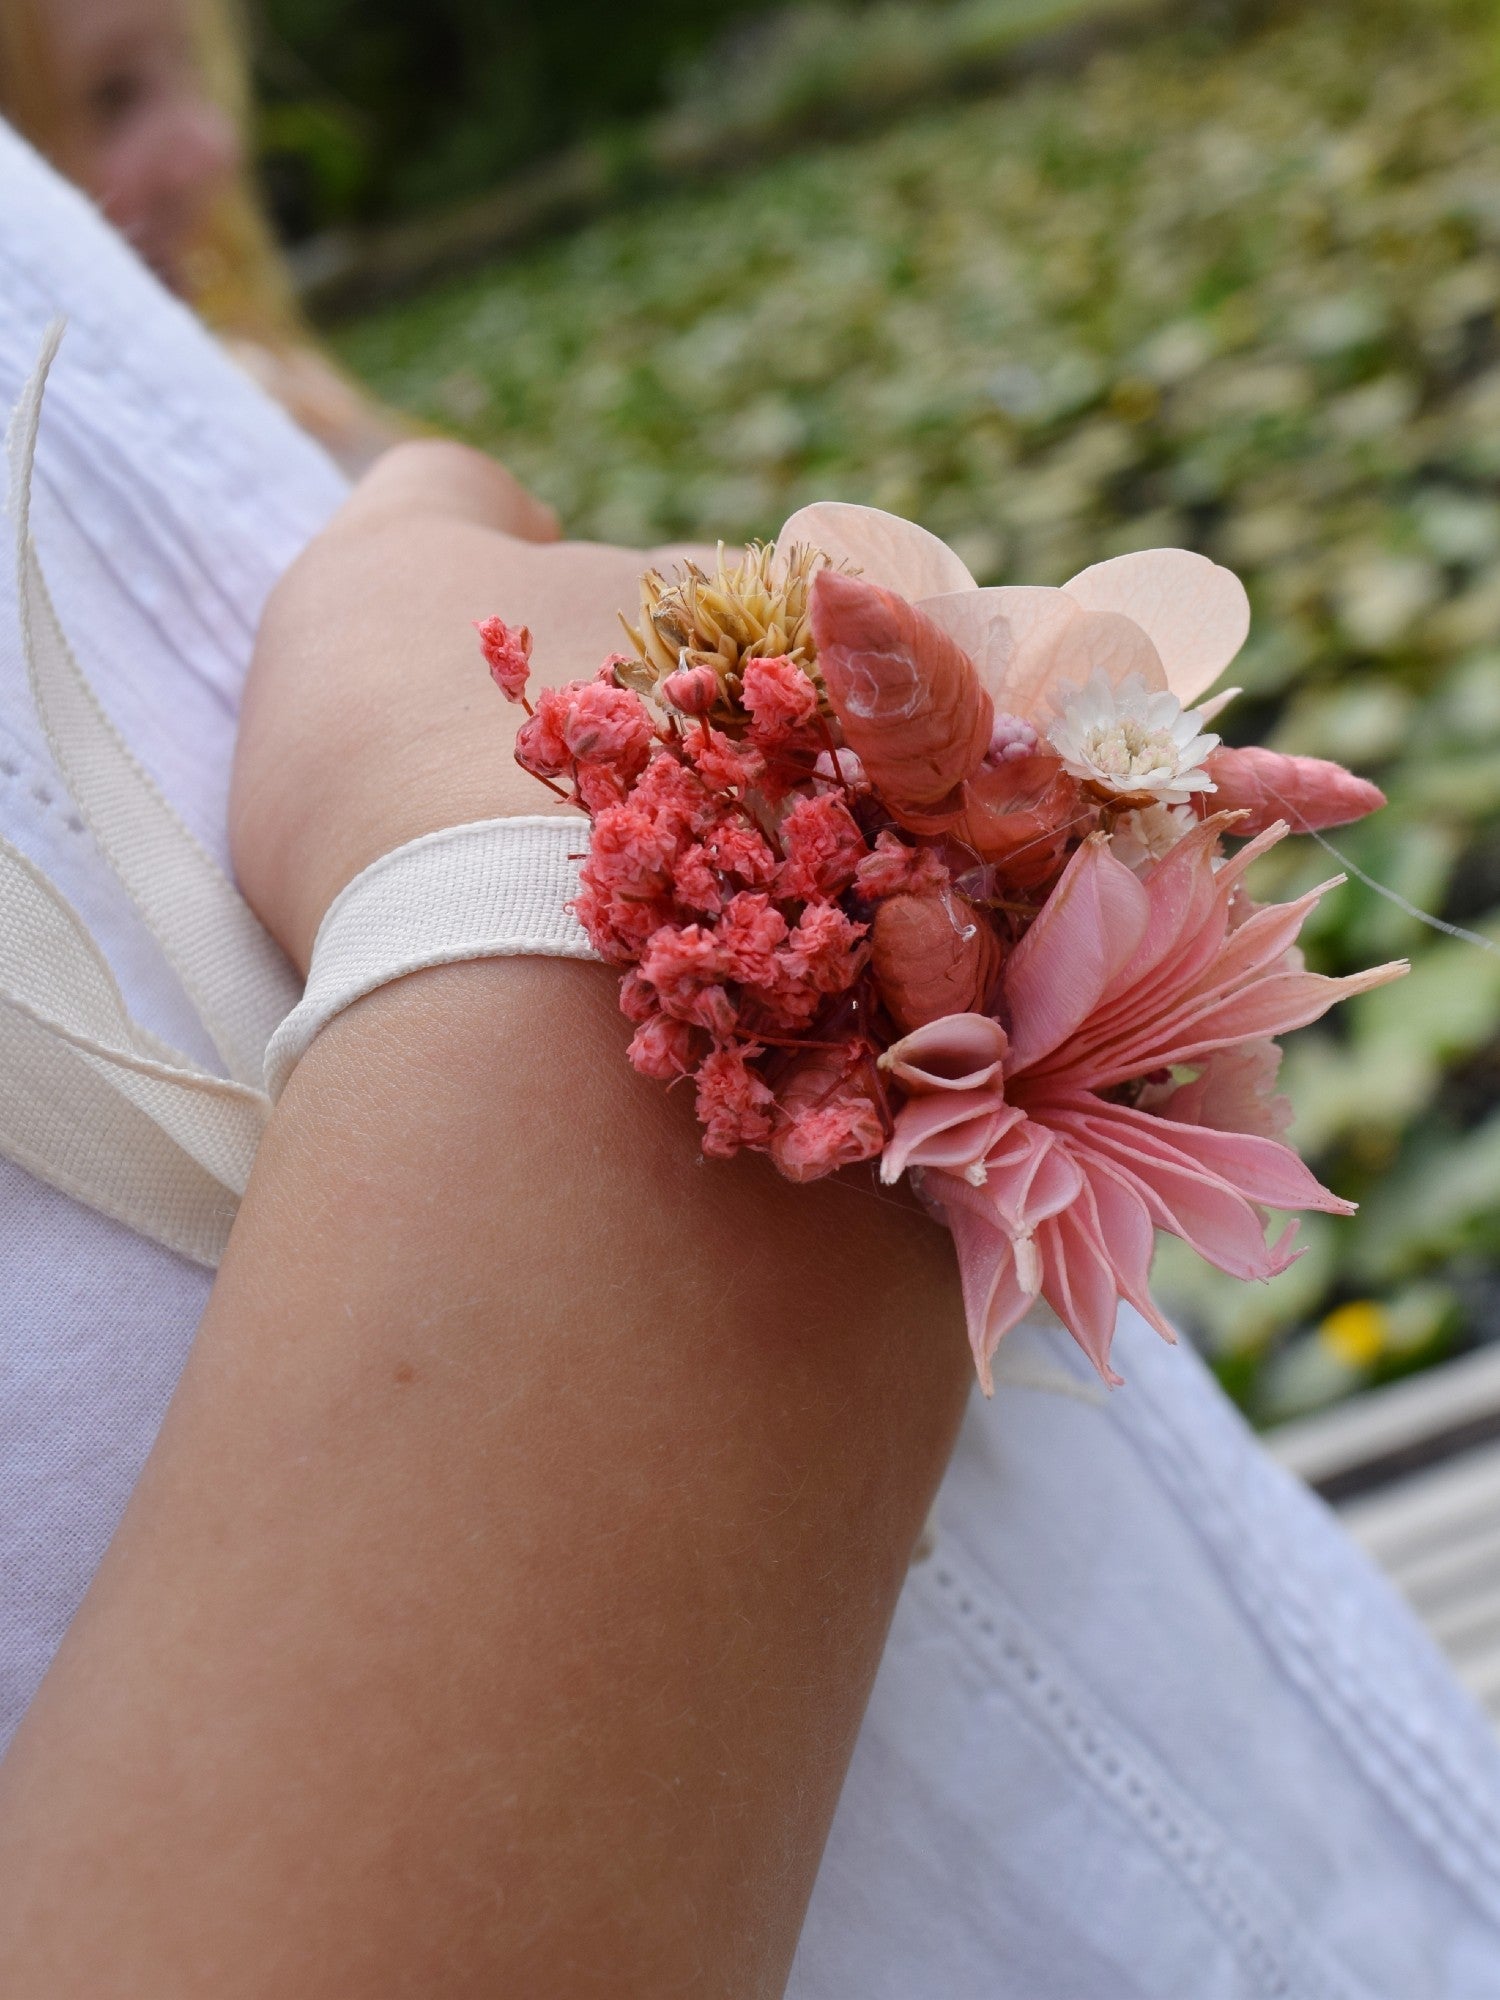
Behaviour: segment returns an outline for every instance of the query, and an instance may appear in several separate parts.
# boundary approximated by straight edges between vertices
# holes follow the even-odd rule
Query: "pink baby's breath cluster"
[[[1168,1334],[1146,1284],[1156,1230],[1175,1232],[1225,1271],[1267,1278],[1291,1261],[1290,1232],[1267,1242],[1266,1208],[1345,1210],[1287,1147],[1274,1037],[1402,968],[1327,980],[1304,970],[1294,940],[1317,895],[1261,909],[1244,890],[1246,866],[1287,832],[1353,820],[1382,802],[1376,789],[1331,763],[1224,746],[1206,727],[1234,692],[1194,707],[1243,643],[1249,614],[1239,581],[1198,555],[1169,550],[1115,558],[1054,589],[979,589],[953,553],[912,525],[859,507],[817,506],[792,519],[778,544],[643,584],[635,654],[611,654],[594,678],[528,692],[532,634],[492,617],[477,628],[495,684],[525,709],[516,760],[593,822],[574,910],[599,955],[619,968],[633,1066],[647,1078],[691,1087],[708,1157],[759,1149],[796,1182],[879,1157],[883,1180],[909,1176],[955,1239],[977,1369],[987,1388],[995,1344],[1040,1297],[1052,1307],[1107,1379],[1115,1312],[1125,1299]]]
[[[732,732],[705,719],[722,697],[709,668],[683,668],[662,679],[658,713],[636,690],[618,685],[613,658],[596,679],[540,689],[518,734],[515,756],[525,769],[577,799],[594,825],[574,911],[601,957],[623,968],[621,1007],[636,1028],[628,1053],[638,1072],[666,1083],[692,1078],[706,1155],[723,1159],[746,1147],[768,1151],[791,1177],[806,1180],[878,1154],[887,1137],[867,1001],[859,990],[869,960],[871,908],[886,891],[923,877],[919,860],[886,833],[873,851],[858,818],[859,798],[845,782],[816,768],[829,740],[816,683],[796,661],[782,656],[746,660],[735,694],[741,713]],[[501,656],[509,677],[492,667],[502,691],[524,702],[527,684],[508,672],[521,647],[509,629],[493,619],[481,630],[487,657]]]

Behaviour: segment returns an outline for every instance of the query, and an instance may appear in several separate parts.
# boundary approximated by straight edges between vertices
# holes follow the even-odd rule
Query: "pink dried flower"
[[[871,1093],[863,1044],[849,1040],[834,1049],[810,1051],[797,1059],[779,1087],[777,1117],[769,1148],[774,1165],[793,1182],[806,1182],[878,1155],[886,1137],[880,1115]]]
[[[717,914],[723,906],[723,890],[707,849],[702,843],[691,843],[678,854],[673,870],[673,889],[678,901],[690,909],[707,914]]]
[[[868,953],[864,942],[869,926],[852,920],[832,902],[811,902],[805,907],[780,956],[794,977],[805,980],[815,991],[825,994],[844,992],[852,985]]]
[[[518,731],[514,752],[517,763],[533,775],[546,779],[554,779],[567,773],[572,761],[572,754],[564,732],[568,712],[567,689],[546,687],[540,690],[534,712]]]
[[[658,691],[665,701],[681,714],[697,717],[709,715],[719,697],[720,687],[718,677],[711,667],[701,665],[694,667],[681,667],[658,683]]]
[[[825,750],[819,753],[814,764],[815,775],[857,791],[870,789],[869,780],[861,760],[855,752],[847,748],[839,748],[832,752]]]
[[[779,864],[773,850],[760,832],[740,819],[726,817],[706,833],[704,844],[717,870],[753,887],[766,887],[773,881]]]
[[[494,682],[507,699],[513,702],[524,702],[533,640],[528,627],[512,628],[496,615],[475,623],[483,654]]]
[[[619,998],[620,1010],[628,1020],[638,1024],[648,1021],[658,1013],[658,1001],[654,990],[642,976],[638,968],[632,967],[621,979]]]
[[[596,815],[587,859],[579,870],[582,882],[641,899],[664,894],[671,882],[671,864],[677,843],[673,836],[632,801],[611,805]]]
[[[615,766],[624,776],[634,776],[646,767],[654,739],[654,729],[647,706],[635,692],[596,681],[571,683],[559,692],[566,702],[561,734],[574,760]]]
[[[631,803],[654,818],[659,828],[677,838],[704,834],[716,821],[719,809],[700,777],[669,752],[658,750],[632,788]]]
[[[888,829],[877,834],[874,850],[857,863],[854,885],[861,896],[871,901],[898,894],[918,895],[939,891],[949,884],[949,872],[936,847],[910,845]]]
[[[713,931],[697,924],[664,923],[653,932],[641,956],[640,971],[655,989],[664,1011],[680,1018],[694,1019],[693,1006],[703,988],[720,982],[726,970],[722,951]]]
[[[753,733],[760,742],[776,744],[813,719],[818,709],[818,691],[809,676],[788,656],[753,658],[743,663],[741,670],[741,701],[752,717]]]
[[[592,818],[623,802],[628,795],[628,783],[613,766],[602,764],[589,763],[576,765],[574,779],[579,799]]]
[[[778,878],[778,893],[791,899],[840,895],[853,881],[858,863],[868,852],[864,838],[844,803],[831,792],[799,797],[782,821],[779,830],[786,858]]]
[[[700,988],[683,1007],[683,1018],[707,1032],[716,1043],[729,1042],[741,1031],[737,1005],[723,985],[714,984]]]
[[[689,730],[684,739],[683,748],[703,780],[712,790],[722,793],[745,793],[754,789],[765,775],[765,761],[758,749],[748,743],[737,743],[720,731],[705,728]]]
[[[1018,761],[1034,754],[1040,745],[1037,731],[1027,719],[1004,712],[996,712],[989,745],[983,762],[991,767],[1000,763]]]
[[[604,959],[614,964],[630,964],[639,959],[653,934],[673,916],[673,905],[665,899],[641,900],[583,881],[571,907],[585,933]]]
[[[1217,810],[1243,810],[1246,815],[1235,828],[1237,834],[1254,836],[1279,819],[1286,819],[1295,833],[1351,823],[1384,805],[1385,797],[1378,787],[1333,762],[1317,758],[1282,754],[1254,746],[1216,749],[1205,760],[1204,769],[1217,790],[1212,803]]]
[[[629,1046],[628,1057],[632,1065],[640,1074],[659,1081],[670,1082],[692,1071],[696,1057],[694,1029],[686,1023],[657,1014],[639,1025]]]
[[[770,985],[777,976],[776,953],[788,936],[788,922],[766,894],[744,890],[732,897],[726,906],[714,934],[727,976],[742,984],[756,987]]]
[[[715,1049],[704,1059],[697,1072],[696,1112],[704,1130],[702,1149],[706,1156],[730,1158],[743,1146],[763,1146],[771,1136],[775,1101],[770,1090],[750,1065],[764,1051],[755,1044]]]

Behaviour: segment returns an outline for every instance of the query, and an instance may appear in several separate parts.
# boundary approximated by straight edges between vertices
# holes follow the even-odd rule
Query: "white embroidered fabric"
[[[971,1409],[939,1501],[937,1550],[905,1588],[812,1900],[789,1992],[813,2000],[1489,2000],[1500,1988],[1500,1751],[1423,1634],[1319,1505],[1265,1458],[1191,1352],[1167,1349],[1125,1311],[1115,1353],[1129,1386],[1101,1405],[1014,1387]],[[33,527],[63,623],[110,719],[204,849],[225,863],[224,802],[238,691],[265,591],[339,498],[338,477],[145,276],[95,216],[0,126],[0,410],[16,402],[51,318],[71,321],[42,426]],[[18,1719],[92,1574],[154,1435],[207,1293],[207,1273],[0,1161],[0,1744]],[[11,579],[0,570],[0,832],[58,887],[104,953],[131,1021],[207,1069],[217,1053],[67,796],[30,701]],[[1086,1376],[1070,1345],[1041,1323],[1011,1335],[1019,1367]]]

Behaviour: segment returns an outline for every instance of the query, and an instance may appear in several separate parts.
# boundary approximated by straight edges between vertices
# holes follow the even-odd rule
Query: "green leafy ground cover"
[[[1334,1],[1275,14],[1249,33],[1162,33],[993,99],[943,109],[585,231],[345,330],[342,353],[384,395],[499,452],[582,532],[636,542],[681,535],[765,536],[801,501],[833,493],[913,515],[953,542],[984,581],[1056,582],[1103,555],[1166,542],[1201,548],[1246,576],[1257,617],[1227,735],[1341,758],[1387,786],[1390,809],[1335,843],[1363,868],[1425,907],[1500,939],[1500,117],[1495,33],[1484,7]],[[1356,882],[1329,899],[1307,938],[1311,959],[1329,971],[1409,952],[1418,971],[1293,1040],[1287,1066],[1302,1145],[1327,1180],[1365,1205],[1354,1223],[1312,1221],[1306,1258],[1268,1288],[1220,1283],[1189,1258],[1163,1258],[1163,1289],[1207,1337],[1226,1382],[1258,1418],[1286,1414],[1500,1329],[1500,959],[1429,932]],[[1337,866],[1305,839],[1288,843],[1262,870],[1263,894],[1292,895]]]

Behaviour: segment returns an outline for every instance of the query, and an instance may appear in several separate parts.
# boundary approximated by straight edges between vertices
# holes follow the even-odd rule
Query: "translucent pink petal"
[[[1014,1238],[1032,1234],[1039,1223],[1067,1207],[1079,1194],[1084,1182],[1076,1164],[1047,1128],[1018,1115],[1018,1122],[999,1134],[984,1155],[984,1199],[992,1205]]]
[[[1134,954],[1145,931],[1149,909],[1146,889],[1110,852],[1106,839],[1095,835],[1079,846],[1053,893],[1008,960],[1002,982],[1002,1010],[1011,1022],[1011,1046],[1007,1074],[1019,1073],[1054,1050],[1087,1021],[1105,991]]]
[[[1123,1142],[1129,1145],[1131,1133],[1143,1146],[1167,1147],[1226,1183],[1251,1202],[1283,1210],[1312,1210],[1345,1215],[1354,1213],[1356,1205],[1338,1197],[1319,1183],[1292,1148],[1274,1139],[1243,1132],[1224,1132],[1205,1126],[1180,1123],[1155,1114],[1099,1100],[1094,1116],[1122,1134]]]
[[[1200,555],[1180,549],[1161,549],[1124,555],[1089,567],[1064,585],[1065,593],[1091,610],[1121,613],[1146,631],[1165,669],[1167,685],[1186,706],[1211,686],[1244,645],[1250,622],[1249,602],[1239,578]]]
[[[1095,1154],[1082,1154],[1078,1161],[1092,1196],[1100,1237],[1106,1243],[1120,1297],[1130,1303],[1169,1344],[1176,1344],[1177,1334],[1161,1313],[1150,1292],[1149,1277],[1155,1246],[1155,1232],[1150,1212],[1138,1192],[1102,1158]]]
[[[1292,1122],[1291,1101],[1275,1089],[1283,1053],[1277,1044],[1269,1039],[1245,1042],[1211,1054],[1196,1078],[1181,1086],[1155,1108],[1161,1116],[1177,1122],[1199,1124],[1223,1131],[1255,1133],[1263,1137],[1281,1138]]]
[[[1122,1379],[1111,1367],[1108,1359],[1118,1312],[1119,1292],[1113,1266],[1101,1238],[1087,1198],[1042,1226],[1037,1235],[1043,1270],[1042,1294],[1108,1385],[1119,1386]]]
[[[1050,714],[1045,691],[1060,661],[1074,657],[1067,647],[1068,634],[1081,631],[1083,623],[1078,607],[1059,590],[1037,586],[1007,586],[962,591],[923,599],[918,607],[971,657],[997,708],[1032,720]]]
[[[879,1061],[911,1093],[975,1091],[1000,1076],[1009,1044],[1006,1032],[997,1020],[985,1015],[969,1013],[946,1016],[924,1025],[890,1046]]]
[[[1264,977],[1226,997],[1214,1000],[1176,1020],[1170,1038],[1154,1028],[1133,1039],[1122,1034],[1118,1043],[1090,1058],[1087,1067],[1087,1086],[1102,1090],[1153,1070],[1187,1063],[1241,1041],[1277,1036],[1319,1019],[1337,1001],[1385,984],[1409,971],[1407,961],[1394,961],[1359,973],[1336,978],[1304,972],[1281,973]]]
[[[968,1167],[977,1165],[1010,1127],[1023,1120],[1023,1113],[1005,1103],[1003,1091],[998,1086],[967,1092],[944,1091],[909,1099],[895,1116],[894,1130],[881,1157],[881,1179],[891,1185],[911,1166],[941,1169],[961,1176]]]
[[[947,545],[920,526],[875,508],[848,503],[816,502],[791,515],[776,538],[783,551],[798,544],[822,550],[836,564],[850,565],[869,580],[913,601],[949,592],[973,592],[976,587],[968,569]]]
[[[986,1396],[993,1395],[992,1358],[1001,1338],[1024,1316],[1036,1299],[1037,1288],[1021,1281],[1012,1244],[1003,1229],[979,1207],[962,1198],[968,1190],[955,1189],[947,1177],[932,1176],[940,1185],[934,1190],[955,1242],[969,1336],[981,1388]]]
[[[1048,1121],[1063,1132],[1068,1145],[1082,1156],[1091,1151],[1100,1155],[1143,1200],[1157,1226],[1183,1238],[1206,1260],[1236,1277],[1258,1280],[1274,1275],[1275,1266],[1257,1210],[1236,1188],[1180,1152],[1157,1134],[1123,1130],[1099,1115],[1106,1108],[1095,1099],[1086,1108],[1049,1110]]]

